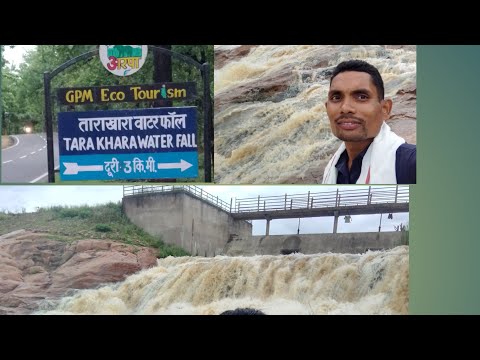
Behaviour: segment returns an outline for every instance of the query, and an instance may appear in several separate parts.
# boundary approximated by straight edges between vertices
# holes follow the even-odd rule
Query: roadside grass
[[[10,137],[8,136],[2,135],[1,140],[1,148],[3,149],[8,147],[12,145],[11,142],[12,142]]]
[[[157,257],[161,258],[169,256],[185,256],[189,255],[186,251],[178,247],[170,245],[164,243],[161,238],[150,235],[132,223],[122,212],[121,203],[110,203],[93,207],[85,206],[54,206],[46,208],[39,208],[33,213],[11,213],[4,211],[0,211],[0,235],[20,229],[47,233],[50,239],[70,243],[77,240],[88,239],[111,240],[131,245],[152,247],[157,249]]]

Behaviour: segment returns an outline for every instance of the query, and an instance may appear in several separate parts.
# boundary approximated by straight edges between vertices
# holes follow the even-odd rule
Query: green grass
[[[112,230],[110,226],[109,225],[101,224],[97,224],[95,228],[96,231],[99,232],[111,232]]]
[[[154,237],[132,223],[122,212],[120,203],[107,203],[109,204],[92,207],[86,206],[69,207],[65,206],[55,206],[47,208],[40,208],[34,213],[14,214],[0,211],[0,235],[20,229],[32,230],[47,233],[50,239],[70,243],[77,240],[88,239],[98,239],[111,240],[131,245],[152,247],[158,249],[157,257],[176,256],[185,256],[189,254],[181,248],[163,243],[161,237]]]

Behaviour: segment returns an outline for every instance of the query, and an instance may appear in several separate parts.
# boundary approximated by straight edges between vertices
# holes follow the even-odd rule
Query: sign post
[[[61,180],[109,180],[132,179],[191,178],[196,178],[198,173],[197,124],[195,107],[173,107],[165,108],[79,112],[59,112],[59,134],[60,174]]]

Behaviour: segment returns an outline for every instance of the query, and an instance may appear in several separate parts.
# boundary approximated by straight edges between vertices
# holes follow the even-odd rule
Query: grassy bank
[[[12,145],[12,141],[10,137],[8,136],[6,136],[2,135],[1,141],[2,149],[8,147]]]
[[[37,212],[16,214],[0,212],[0,235],[20,229],[31,230],[48,233],[52,240],[68,242],[84,239],[108,239],[132,245],[149,246],[158,249],[158,257],[189,255],[183,249],[166,244],[158,237],[151,236],[132,223],[122,213],[120,203],[109,203],[109,204],[92,207],[86,206],[70,207],[56,206],[48,208],[39,208]]]

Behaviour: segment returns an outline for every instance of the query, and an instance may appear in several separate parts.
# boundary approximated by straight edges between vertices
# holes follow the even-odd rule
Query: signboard
[[[185,82],[183,83],[161,83],[145,85],[109,86],[91,87],[67,88],[59,88],[57,91],[57,97],[60,104],[65,105],[75,105],[95,103],[137,102],[163,100],[187,100],[196,97],[196,86],[195,82]]]
[[[130,179],[193,178],[198,177],[198,167],[196,107],[173,107],[130,110],[91,111],[87,112],[62,112],[58,114],[60,165],[60,180],[107,180]]]
[[[113,74],[119,76],[126,76],[131,75],[138,71],[142,67],[145,62],[148,50],[148,45],[99,45],[99,54],[101,62],[106,69]]]

